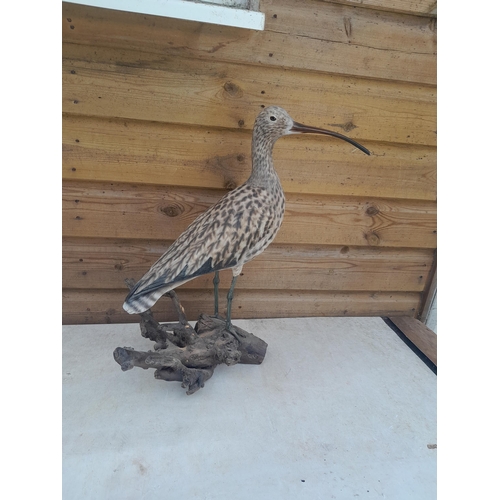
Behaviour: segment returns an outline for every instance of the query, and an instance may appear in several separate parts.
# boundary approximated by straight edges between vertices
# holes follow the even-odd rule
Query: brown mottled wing
[[[136,284],[127,297],[123,306],[128,313],[140,313],[150,308],[164,293],[198,276],[219,270],[231,268],[250,260],[256,253],[251,251],[259,242],[272,225],[273,215],[269,194],[266,190],[244,184],[226,195],[216,204],[198,217],[179,237],[141,279]],[[247,254],[250,258],[245,260]]]

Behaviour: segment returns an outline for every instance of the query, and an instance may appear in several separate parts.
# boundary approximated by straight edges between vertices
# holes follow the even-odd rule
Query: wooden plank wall
[[[287,205],[284,224],[270,249],[246,266],[236,288],[234,318],[353,315],[417,316],[435,267],[436,231],[436,31],[435,2],[375,0],[369,1],[261,0],[261,8],[266,14],[266,30],[262,32],[106,10],[63,2],[62,24],[63,40],[63,324],[138,321],[122,310],[126,276],[138,279],[197,215],[249,176],[251,165],[250,150],[252,122],[262,107],[273,104],[282,106],[299,122],[339,131],[358,140],[372,151],[370,158],[343,142],[322,136],[293,136],[280,139],[275,148],[275,164],[286,193]],[[201,311],[212,311],[211,275],[184,284],[177,290],[192,320]],[[169,303],[154,307],[161,321],[175,318]],[[221,275],[221,302],[230,282],[230,272]]]

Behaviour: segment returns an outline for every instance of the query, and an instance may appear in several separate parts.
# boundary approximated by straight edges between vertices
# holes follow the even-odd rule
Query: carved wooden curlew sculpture
[[[215,314],[218,315],[218,271],[232,268],[233,277],[227,298],[226,328],[234,334],[234,329],[231,324],[231,304],[237,276],[241,273],[243,265],[264,251],[273,240],[283,221],[285,206],[284,193],[272,161],[272,152],[275,141],[285,135],[300,133],[324,134],[343,139],[369,155],[368,150],[350,138],[338,133],[294,122],[285,110],[276,106],[270,106],[261,111],[255,121],[252,144],[252,173],[245,183],[227,194],[217,203],[201,215],[188,227],[132,289],[126,298],[123,307],[130,314],[144,312],[155,304],[162,295],[196,277],[214,272]]]

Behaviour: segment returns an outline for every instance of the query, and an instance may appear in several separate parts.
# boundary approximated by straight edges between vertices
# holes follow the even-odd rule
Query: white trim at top
[[[260,12],[211,4],[195,2],[187,0],[71,0],[70,3],[74,3],[116,10],[132,12],[208,23],[257,30],[264,30],[265,15]]]

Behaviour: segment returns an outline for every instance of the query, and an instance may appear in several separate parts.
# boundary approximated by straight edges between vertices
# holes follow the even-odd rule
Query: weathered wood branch
[[[167,381],[181,381],[183,388],[187,388],[187,394],[191,394],[203,387],[205,382],[212,376],[216,366],[223,363],[229,366],[239,363],[246,364],[261,364],[266,354],[267,343],[252,334],[234,326],[236,336],[226,329],[225,319],[201,314],[194,328],[187,321],[184,309],[179,301],[175,292],[171,291],[167,295],[173,302],[179,316],[179,323],[161,324],[154,319],[151,310],[141,313],[140,329],[142,336],[155,342],[154,351],[142,352],[126,347],[117,347],[113,354],[115,360],[125,372],[136,366],[144,369],[155,368],[155,378]],[[127,280],[128,287],[133,287],[133,281]]]

